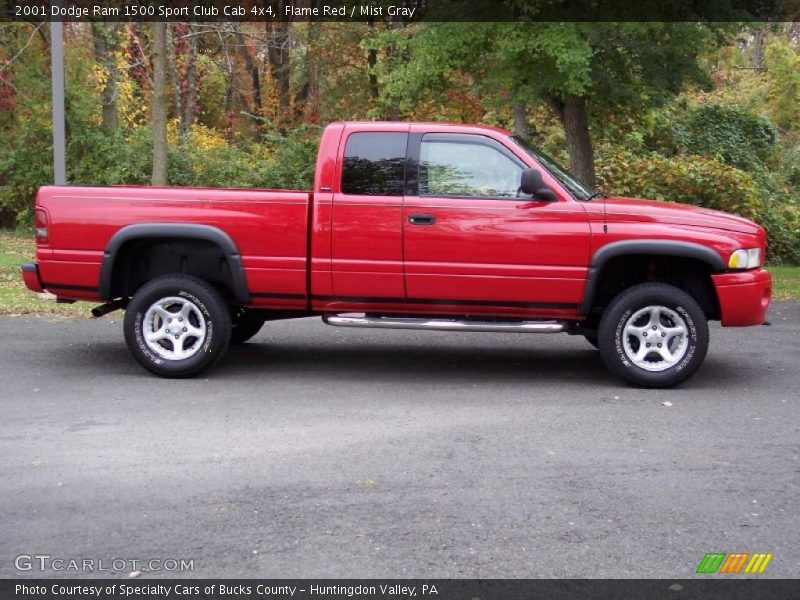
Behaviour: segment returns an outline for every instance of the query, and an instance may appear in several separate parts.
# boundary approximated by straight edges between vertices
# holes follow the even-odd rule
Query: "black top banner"
[[[125,599],[176,600],[352,600],[579,600],[788,600],[798,598],[798,582],[790,580],[724,579],[661,580],[457,580],[438,579],[378,580],[371,579],[357,580],[336,579],[330,580],[185,579],[181,580],[154,579],[144,580],[120,579],[40,579],[36,580],[0,580],[0,597],[4,600],[121,600]]]
[[[427,21],[498,22],[524,21],[541,22],[690,22],[793,21],[800,18],[800,0],[453,0],[0,0],[0,21],[56,21],[73,22],[164,21],[187,22],[236,21],[246,22],[296,21],[363,22],[388,21],[402,23]]]

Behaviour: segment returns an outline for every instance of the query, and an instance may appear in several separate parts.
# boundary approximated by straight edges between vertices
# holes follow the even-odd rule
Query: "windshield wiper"
[[[602,197],[604,198],[608,198],[609,196],[601,191],[597,191],[588,197],[585,201],[590,201],[596,198]]]

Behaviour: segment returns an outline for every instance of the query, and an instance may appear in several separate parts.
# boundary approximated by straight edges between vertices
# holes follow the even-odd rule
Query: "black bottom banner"
[[[623,580],[497,580],[439,579],[375,580],[305,580],[161,579],[63,579],[20,580],[0,580],[0,599],[51,600],[104,600],[141,599],[164,600],[196,599],[261,600],[333,600],[357,598],[364,600],[477,600],[556,599],[579,600],[600,599],[617,600],[630,599],[653,600],[727,600],[800,599],[800,587],[797,580],[757,579]]]

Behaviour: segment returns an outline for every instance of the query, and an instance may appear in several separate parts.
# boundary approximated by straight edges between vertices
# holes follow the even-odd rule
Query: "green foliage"
[[[771,202],[767,199],[763,201],[764,205],[759,222],[768,232],[768,256],[771,261],[786,264],[800,264],[800,206],[796,203],[785,203]]]
[[[690,111],[688,117],[675,129],[679,142],[689,153],[713,157],[727,164],[751,171],[761,169],[773,150],[777,135],[773,126],[764,118],[747,112],[735,106],[725,106],[718,104],[709,104],[699,106]]]
[[[624,150],[615,152],[602,156],[598,162],[598,177],[604,190],[620,195],[687,203],[737,214],[752,219],[760,217],[760,190],[758,184],[750,174],[727,165],[713,158],[683,155],[667,157],[654,153],[639,155]]]
[[[767,47],[765,56],[769,69],[767,74],[768,80],[768,99],[769,109],[776,124],[784,129],[797,131],[800,126],[800,75],[800,50],[795,42],[794,46],[785,38],[775,37]]]
[[[262,181],[261,187],[271,187],[295,189],[310,189],[312,186],[318,146],[323,128],[313,125],[304,125],[283,136],[273,136],[267,138],[267,142],[274,150],[274,157],[263,165],[261,173]]]
[[[766,228],[769,238],[768,256],[771,261],[790,263],[800,263],[800,244],[797,239],[800,232],[800,206],[784,199],[777,199],[750,173],[726,164],[715,158],[684,154],[668,157],[656,153],[636,154],[630,151],[604,148],[607,153],[602,154],[598,163],[598,180],[605,191],[619,195],[691,204],[739,215],[755,221]]]
[[[426,94],[445,91],[460,71],[469,74],[474,88],[489,102],[508,102],[509,98],[534,103],[549,97],[587,97],[596,112],[658,104],[681,91],[687,79],[708,85],[709,79],[697,63],[696,56],[721,36],[721,30],[698,24],[652,23],[551,23],[518,22],[514,23],[428,23],[409,42],[411,59],[388,78],[386,85],[391,94],[403,96],[407,111],[423,99]]]
[[[38,119],[22,120],[13,143],[0,145],[0,226],[7,226],[29,222],[32,218],[32,202],[36,189],[44,182],[51,182],[53,178],[52,157],[52,146],[47,138],[43,139],[41,133],[42,126],[47,131],[48,124]]]
[[[106,135],[98,127],[82,127],[74,134],[70,136],[67,148],[68,180],[72,183],[90,183],[107,185],[124,184],[149,184],[152,165],[152,135],[148,129],[120,130],[110,135]]]
[[[223,119],[225,104],[225,79],[222,73],[214,66],[213,62],[208,56],[201,54],[197,58],[199,77],[198,99],[199,109],[197,116],[200,122],[213,127]]]
[[[312,184],[317,144],[322,129],[315,126],[303,126],[282,136],[270,136],[260,143],[253,142],[244,147],[232,145],[202,147],[186,144],[170,144],[168,158],[168,184],[215,187],[272,188],[309,189]],[[68,181],[73,184],[130,185],[145,185],[149,183],[152,165],[152,133],[148,128],[121,129],[107,136],[97,127],[83,125],[70,137],[67,149]],[[7,226],[30,224],[32,220],[32,200],[39,185],[52,181],[51,146],[45,144],[33,127],[23,127],[18,145],[0,147],[0,225]]]

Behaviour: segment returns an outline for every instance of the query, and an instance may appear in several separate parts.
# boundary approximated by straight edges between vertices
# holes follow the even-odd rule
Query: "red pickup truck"
[[[688,378],[702,364],[709,344],[708,320],[721,320],[723,326],[762,325],[771,297],[771,275],[763,269],[766,241],[765,229],[743,218],[692,206],[592,194],[554,161],[508,131],[480,126],[411,123],[331,123],[322,134],[312,191],[139,187],[42,187],[36,199],[36,262],[22,266],[25,283],[32,291],[49,291],[61,301],[102,301],[94,316],[125,308],[124,334],[131,353],[145,368],[160,376],[185,377],[199,374],[221,359],[230,343],[241,343],[255,335],[266,321],[316,315],[333,326],[496,332],[569,333],[582,335],[597,348],[610,371],[639,386],[668,387]]]

